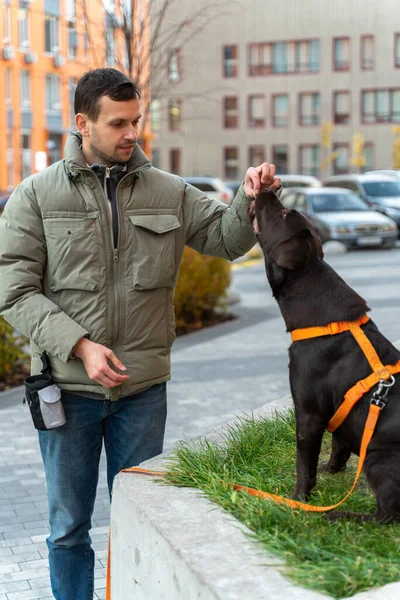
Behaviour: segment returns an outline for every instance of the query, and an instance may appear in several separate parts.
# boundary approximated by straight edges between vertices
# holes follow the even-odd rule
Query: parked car
[[[226,185],[222,179],[210,177],[182,177],[186,182],[197,188],[205,193],[205,195],[211,198],[219,200],[225,203],[230,204],[234,196],[232,190],[228,187]]]
[[[233,181],[226,181],[225,184],[232,192],[233,194],[233,196],[234,198],[239,188],[243,182],[243,180],[235,180]]]
[[[320,187],[322,188],[295,188],[283,190],[281,198],[285,208],[293,208],[305,214],[314,225],[323,243],[332,240],[341,241],[347,248],[370,247],[379,247],[390,248],[394,247],[398,235],[396,223],[388,217],[371,209],[367,202],[352,191],[340,188]]]
[[[5,206],[10,196],[10,194],[8,194],[0,197],[0,213],[3,212]]]
[[[276,175],[281,179],[283,188],[298,187],[321,187],[322,185],[321,181],[315,177],[306,175],[297,174],[284,174],[282,175]]]
[[[400,179],[400,170],[392,169],[383,169],[379,170],[376,170],[365,172],[364,175],[384,175]]]
[[[367,201],[372,208],[388,216],[396,222],[399,229],[400,227],[400,181],[392,176],[375,174],[371,174],[357,175],[358,174],[332,176],[325,181],[323,185],[345,188],[354,191],[362,198]]]

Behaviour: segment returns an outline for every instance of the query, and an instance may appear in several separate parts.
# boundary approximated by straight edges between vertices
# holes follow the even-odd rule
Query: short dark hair
[[[123,101],[130,100],[134,98],[140,99],[140,92],[137,84],[130,79],[123,73],[113,68],[98,68],[90,71],[84,74],[78,81],[75,93],[74,106],[75,114],[80,113],[86,114],[91,121],[96,122],[100,113],[100,108],[99,101],[104,95],[115,101]]]

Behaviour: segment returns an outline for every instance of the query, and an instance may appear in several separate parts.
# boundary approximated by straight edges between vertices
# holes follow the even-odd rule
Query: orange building
[[[127,21],[122,17],[125,7],[119,0],[18,0],[4,0],[1,7],[0,36],[2,43],[0,54],[0,108],[0,156],[0,193],[11,190],[25,177],[62,158],[66,137],[74,125],[73,97],[77,80],[83,73],[93,68],[111,66],[129,73],[127,52],[125,48],[123,29]],[[147,0],[134,0],[142,10],[135,13],[135,19],[141,19],[141,34],[140,47],[147,58],[148,39]],[[148,81],[149,69],[146,63],[138,77],[139,83]],[[146,128],[141,137],[149,142],[150,137]],[[145,151],[149,151],[148,144],[144,143]],[[146,98],[146,89],[142,90],[142,94]],[[147,129],[149,119],[144,119]]]

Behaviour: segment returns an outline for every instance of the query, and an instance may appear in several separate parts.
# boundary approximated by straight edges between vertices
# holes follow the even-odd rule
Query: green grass
[[[217,503],[243,523],[253,532],[252,536],[268,550],[284,560],[283,572],[299,585],[339,598],[353,595],[364,590],[400,580],[400,524],[380,525],[376,523],[357,524],[353,521],[328,522],[324,514],[307,513],[255,498],[244,492],[234,492],[227,482],[233,482],[289,497],[295,484],[295,428],[293,410],[268,420],[241,419],[227,431],[224,445],[205,441],[192,445],[182,443],[175,452],[168,466],[167,483],[201,489],[209,499]],[[317,484],[310,499],[311,504],[330,505],[340,500],[350,488],[355,474],[358,457],[353,457],[345,472],[336,475],[319,474]],[[350,510],[375,513],[375,500],[362,477],[353,493],[342,506]],[[330,449],[330,434],[325,434],[320,460],[328,458]]]

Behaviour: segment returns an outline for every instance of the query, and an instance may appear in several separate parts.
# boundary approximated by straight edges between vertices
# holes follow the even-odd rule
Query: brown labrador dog
[[[324,261],[321,242],[311,222],[298,211],[285,209],[274,192],[268,190],[261,193],[251,205],[249,211],[255,233],[264,254],[267,277],[282,314],[288,333],[295,329],[326,325],[332,322],[356,320],[370,310],[365,301]],[[290,346],[289,353],[290,386],[294,402],[296,419],[296,486],[292,497],[305,500],[316,483],[317,466],[323,434],[328,423],[342,402],[345,394],[357,381],[371,374],[371,368],[361,349],[348,330],[340,334],[297,341]],[[366,477],[376,497],[377,510],[375,515],[337,511],[330,513],[330,518],[353,517],[363,521],[376,520],[387,522],[400,519],[400,375],[389,393],[387,406],[382,412],[368,450],[364,466]],[[344,422],[333,434],[332,453],[325,467],[332,474],[344,469],[351,453],[359,454],[361,438],[375,387],[360,399]],[[400,353],[379,331],[370,319],[362,328],[374,347],[384,365],[395,364],[400,358]]]

